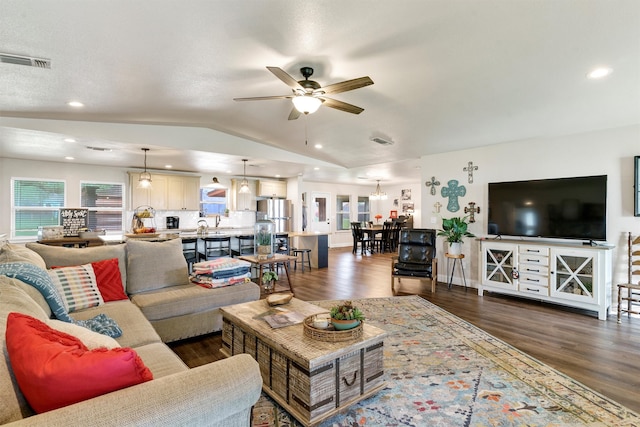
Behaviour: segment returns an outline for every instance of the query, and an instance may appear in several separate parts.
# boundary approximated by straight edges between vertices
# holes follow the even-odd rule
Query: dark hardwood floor
[[[457,287],[448,290],[446,284],[440,283],[435,294],[431,294],[429,283],[403,279],[401,285],[396,285],[397,294],[417,294],[597,391],[640,413],[640,318],[623,318],[622,324],[617,324],[615,313],[611,313],[607,321],[601,321],[592,313],[534,301],[486,293],[480,298],[476,289]],[[390,254],[353,255],[350,247],[329,250],[329,269],[291,271],[296,297],[306,301],[330,299],[350,299],[392,296],[390,285]],[[178,342],[170,345],[190,368],[220,359],[219,349],[221,344],[220,333]]]

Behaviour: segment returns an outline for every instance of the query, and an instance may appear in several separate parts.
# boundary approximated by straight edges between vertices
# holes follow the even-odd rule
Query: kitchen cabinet
[[[262,197],[283,198],[287,198],[287,184],[285,181],[273,180],[260,180],[258,184],[258,196]]]
[[[130,209],[132,210],[139,206],[150,206],[157,210],[184,210],[199,211],[200,189],[200,177],[152,173],[152,185],[150,189],[146,189],[138,188],[139,173],[135,172],[129,172],[131,201]]]

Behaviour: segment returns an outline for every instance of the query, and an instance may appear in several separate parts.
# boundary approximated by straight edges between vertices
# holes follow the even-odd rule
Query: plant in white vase
[[[443,236],[449,244],[449,253],[453,255],[458,255],[462,253],[461,245],[464,237],[475,237],[475,235],[468,231],[468,217],[455,217],[447,219],[443,218],[442,225],[442,229],[438,230],[438,236]]]

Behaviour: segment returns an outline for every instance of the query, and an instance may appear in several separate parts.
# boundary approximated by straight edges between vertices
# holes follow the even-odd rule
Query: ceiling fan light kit
[[[301,113],[307,114],[311,114],[317,111],[321,104],[322,104],[322,100],[311,95],[303,95],[292,98],[292,102],[297,110]]]
[[[152,183],[151,175],[147,170],[147,152],[150,150],[147,148],[143,148],[141,149],[144,153],[144,170],[140,175],[139,177],[138,188],[150,189],[152,185],[151,183]]]
[[[314,113],[322,105],[342,111],[354,114],[359,114],[365,109],[342,101],[326,97],[327,94],[334,94],[348,91],[371,85],[374,83],[368,76],[345,81],[333,84],[323,87],[317,82],[309,79],[314,71],[312,67],[303,67],[299,69],[305,80],[298,81],[279,67],[272,67],[268,66],[267,69],[271,72],[279,79],[292,89],[292,94],[288,95],[267,96],[244,98],[234,98],[235,101],[248,101],[282,99],[291,99],[294,106],[287,120],[294,120],[298,118],[301,112],[306,115]]]

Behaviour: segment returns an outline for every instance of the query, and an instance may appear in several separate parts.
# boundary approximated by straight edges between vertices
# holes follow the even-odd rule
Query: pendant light
[[[141,173],[139,177],[138,188],[148,189],[151,188],[151,181],[152,183],[151,175],[147,170],[147,152],[150,150],[147,148],[143,148],[141,149],[144,153],[144,172]]]
[[[380,183],[379,185],[380,180],[377,180],[377,185],[375,191],[370,194],[369,199],[372,200],[387,200],[387,195],[386,193],[381,191]]]
[[[241,159],[244,163],[243,174],[243,179],[241,182],[239,192],[242,193],[250,193],[250,190],[248,182],[246,178],[246,163],[249,159]]]

